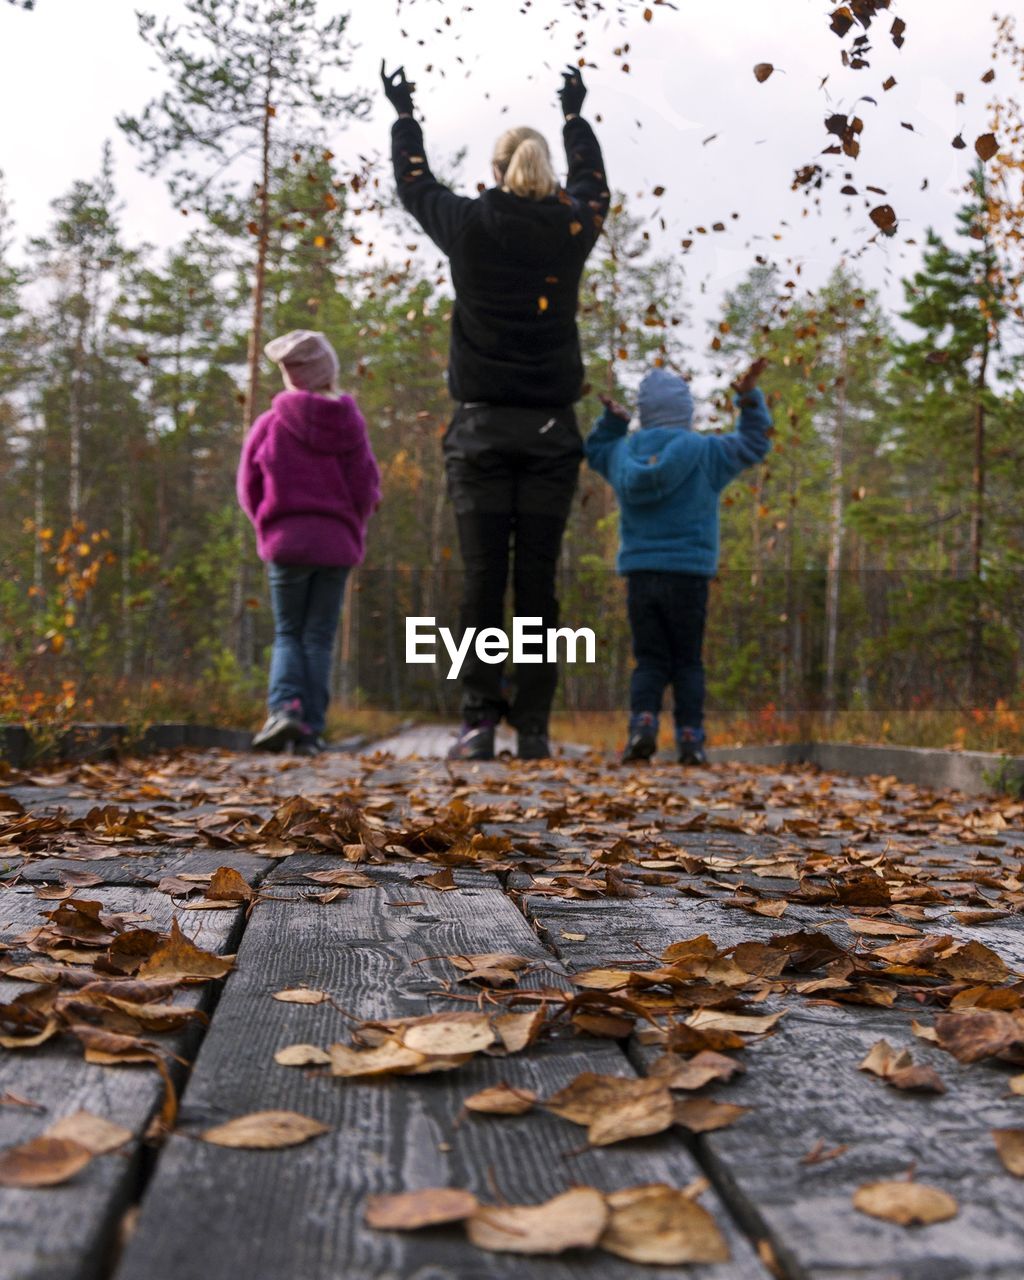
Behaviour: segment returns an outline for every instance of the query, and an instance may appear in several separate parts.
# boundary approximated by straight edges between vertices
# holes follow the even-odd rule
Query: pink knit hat
[[[317,331],[297,330],[276,338],[267,344],[264,350],[267,357],[280,366],[286,386],[294,390],[319,391],[336,386],[339,373],[339,363],[335,351],[323,333]]]

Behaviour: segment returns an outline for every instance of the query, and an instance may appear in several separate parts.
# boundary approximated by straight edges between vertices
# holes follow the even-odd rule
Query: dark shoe
[[[550,759],[552,755],[548,734],[544,731],[540,732],[519,732],[517,736],[517,755],[519,759],[528,760]]]
[[[656,716],[650,713],[639,713],[630,717],[627,745],[621,758],[623,764],[650,760],[657,750],[658,721]]]
[[[676,737],[678,750],[677,763],[687,766],[702,766],[708,763],[704,747],[705,734],[702,729],[697,730],[685,728],[677,731]]]
[[[308,735],[308,731],[301,718],[302,714],[301,704],[296,700],[272,711],[260,731],[254,736],[252,745],[254,750],[277,752],[283,750],[289,743],[296,743]]]
[[[307,734],[292,745],[293,753],[298,756],[313,757],[319,756],[325,749],[325,744],[323,739],[317,735]]]
[[[459,760],[494,760],[495,723],[491,721],[483,721],[475,725],[463,724],[456,741],[447,753],[447,758]]]

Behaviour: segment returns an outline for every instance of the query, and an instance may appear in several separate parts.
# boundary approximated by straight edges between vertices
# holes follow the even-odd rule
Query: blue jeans
[[[705,683],[702,653],[708,595],[709,580],[706,576],[676,572],[634,571],[628,574],[628,609],[636,666],[631,678],[630,709],[632,714],[646,712],[659,715],[666,686],[672,684],[674,693],[674,718],[677,732],[683,729],[701,730],[703,726]]]
[[[323,733],[330,693],[330,675],[334,643],[350,567],[296,566],[270,563],[268,571],[275,630],[269,680],[268,705],[272,711],[297,700],[301,703],[304,720],[313,734]]]

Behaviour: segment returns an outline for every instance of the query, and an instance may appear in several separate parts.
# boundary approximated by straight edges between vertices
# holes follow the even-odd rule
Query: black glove
[[[562,87],[558,91],[558,95],[564,116],[579,115],[581,111],[587,92],[581,73],[577,68],[570,67],[562,73],[563,79]]]
[[[385,71],[385,63],[382,58],[381,69],[381,77],[385,95],[398,113],[413,115],[413,96],[416,86],[406,78],[404,66],[389,74]]]

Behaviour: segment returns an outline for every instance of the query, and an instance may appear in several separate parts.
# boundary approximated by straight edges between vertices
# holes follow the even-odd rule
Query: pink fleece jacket
[[[380,498],[379,471],[369,443],[366,424],[352,396],[334,398],[310,392],[289,390],[277,394],[270,409],[256,420],[243,446],[237,477],[238,501],[256,528],[259,558],[284,564],[330,566],[356,565],[363,560],[365,527]]]

